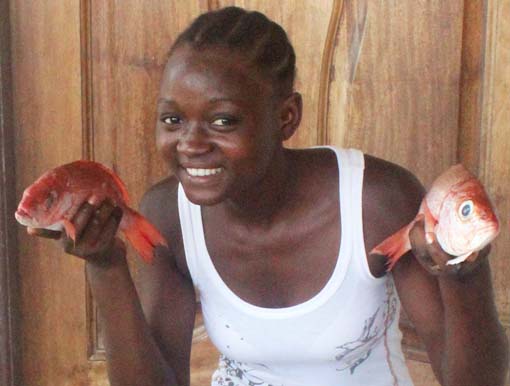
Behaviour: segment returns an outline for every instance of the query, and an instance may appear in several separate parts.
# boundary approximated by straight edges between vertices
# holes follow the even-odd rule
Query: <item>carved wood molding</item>
[[[458,161],[463,163],[471,172],[478,174],[480,166],[480,143],[482,136],[482,125],[483,99],[485,37],[486,25],[485,5],[486,0],[474,0],[464,3],[463,25],[461,59],[461,72],[459,100],[459,128],[457,154]]]
[[[94,160],[94,141],[92,91],[92,62],[91,55],[92,51],[91,47],[92,43],[91,28],[91,4],[90,0],[80,0],[80,46],[81,68],[82,118],[82,159]]]
[[[92,82],[93,70],[92,62],[91,7],[91,0],[80,0],[80,46],[81,68],[82,132],[82,159],[91,160],[95,160],[94,147],[93,106],[93,86]],[[86,288],[86,308],[87,342],[87,354],[90,361],[105,361],[105,356],[104,346],[102,342],[96,306],[93,299],[90,288],[87,281]]]
[[[329,144],[328,128],[329,100],[329,91],[331,80],[331,72],[335,49],[336,48],[340,24],[344,7],[344,0],[334,0],[333,8],[329,23],[321,64],[318,104],[317,129],[317,145],[324,145]]]
[[[10,37],[9,2],[0,2],[0,141],[0,155],[1,159],[0,170],[0,306],[0,384],[7,386],[21,385],[21,376],[19,356],[19,342],[18,287],[17,258],[17,228],[13,214],[15,210],[15,177],[14,134],[12,110],[12,92],[10,54]]]

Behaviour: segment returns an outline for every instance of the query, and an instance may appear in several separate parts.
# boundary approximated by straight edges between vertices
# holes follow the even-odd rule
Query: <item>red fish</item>
[[[119,177],[111,170],[98,162],[79,160],[56,168],[46,172],[24,191],[22,199],[15,214],[17,221],[23,225],[30,227],[57,230],[64,230],[72,240],[76,241],[76,230],[71,220],[82,204],[86,201],[94,200],[100,202],[107,198],[123,210],[123,216],[119,228],[146,263],[152,260],[154,247],[158,245],[168,246],[165,239],[150,222],[137,212],[128,206],[129,200],[127,189]]]
[[[463,262],[474,252],[480,250],[493,240],[499,234],[499,222],[492,205],[480,181],[461,165],[457,164],[448,169],[435,180],[422,202],[418,213],[413,221],[372,249],[370,253],[388,256],[388,271],[391,270],[400,257],[411,249],[409,233],[415,222],[424,219],[425,232],[434,234],[439,244],[445,252],[456,257],[449,260],[446,264],[451,265]]]

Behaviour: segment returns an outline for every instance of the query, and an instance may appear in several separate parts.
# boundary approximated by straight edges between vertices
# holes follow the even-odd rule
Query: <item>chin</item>
[[[209,190],[204,190],[200,191],[196,189],[188,189],[184,188],[184,191],[188,200],[194,204],[202,206],[212,206],[221,203],[225,198],[223,194],[218,194]]]

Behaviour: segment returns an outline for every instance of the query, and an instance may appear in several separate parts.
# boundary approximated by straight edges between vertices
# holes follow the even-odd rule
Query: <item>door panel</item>
[[[21,196],[22,189],[47,169],[81,157],[82,138],[80,90],[81,86],[80,57],[79,1],[49,2],[16,1],[11,3],[13,81],[14,85],[13,96],[17,168],[17,197]],[[22,308],[21,344],[22,356],[22,371],[27,385],[85,385],[88,370],[86,358],[85,311],[84,295],[85,281],[82,262],[63,256],[53,243],[28,237],[23,229],[19,231],[19,255],[20,292]]]

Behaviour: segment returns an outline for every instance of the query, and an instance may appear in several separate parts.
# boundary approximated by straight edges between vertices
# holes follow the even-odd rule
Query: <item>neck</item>
[[[224,202],[226,212],[231,216],[246,223],[250,223],[254,225],[271,225],[284,207],[290,192],[294,189],[294,174],[291,167],[290,151],[282,148],[275,155],[267,172],[249,191],[240,192],[236,197]]]

